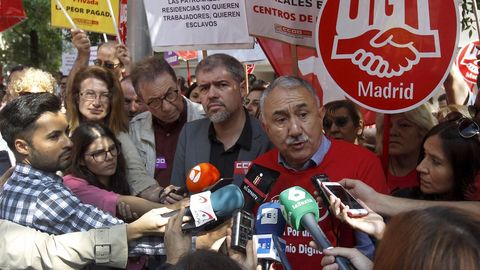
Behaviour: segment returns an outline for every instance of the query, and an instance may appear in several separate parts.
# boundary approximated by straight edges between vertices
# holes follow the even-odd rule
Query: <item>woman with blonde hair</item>
[[[7,102],[21,95],[32,93],[39,93],[44,92],[53,93],[56,85],[56,81],[53,76],[49,73],[45,71],[35,68],[29,67],[17,72],[19,73],[9,82],[10,87],[8,87],[7,96],[6,95]]]
[[[390,133],[389,142],[387,184],[391,192],[401,188],[406,188],[418,186],[419,182],[418,175],[416,169],[419,157],[423,138],[427,133],[437,122],[432,113],[433,110],[429,104],[424,104],[412,110],[406,112],[390,115],[390,125],[389,129]],[[383,142],[382,138],[383,130],[383,116],[377,117],[377,146],[376,150],[378,154],[382,154],[382,148]]]

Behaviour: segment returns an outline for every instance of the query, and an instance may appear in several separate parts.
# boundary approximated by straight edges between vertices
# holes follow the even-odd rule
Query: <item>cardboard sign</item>
[[[324,1],[322,0],[247,0],[246,3],[248,26],[248,30],[251,35],[270,38],[283,41],[292,44],[301,45],[311,47],[315,47],[315,30],[317,17]]]
[[[144,0],[144,2],[152,45],[155,51],[211,49],[212,48],[224,49],[231,48],[249,48],[253,47],[253,38],[248,35],[247,23],[244,0],[214,1],[154,0]]]
[[[479,51],[477,47],[480,43],[479,41],[475,41],[467,44],[461,49],[457,57],[456,63],[465,81],[471,84],[476,84],[478,73],[479,66],[478,64],[477,55]]]
[[[430,1],[426,0],[401,0],[392,2],[381,0],[362,0],[356,1],[342,0],[326,1],[322,9],[317,28],[318,37],[316,49],[320,59],[318,64],[328,75],[326,84],[337,88],[361,106],[383,113],[396,113],[410,110],[427,101],[444,81],[450,69],[458,40],[459,22],[455,1],[451,0]],[[320,81],[324,89],[328,88]]]
[[[59,0],[77,27],[84,30],[93,32],[106,33],[112,35],[116,35],[116,34],[108,5],[107,0]],[[72,28],[65,15],[57,5],[55,0],[51,0],[51,22],[52,26],[70,29]],[[114,16],[117,20],[118,25],[119,11],[119,0],[110,0],[114,12]]]

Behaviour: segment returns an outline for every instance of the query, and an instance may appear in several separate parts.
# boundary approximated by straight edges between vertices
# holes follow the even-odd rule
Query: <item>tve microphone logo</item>
[[[317,28],[317,51],[331,80],[345,94],[362,106],[376,111],[392,113],[406,111],[426,101],[441,84],[448,73],[453,60],[458,38],[459,22],[455,0],[438,0],[434,1],[424,0],[328,0],[320,13]]]
[[[261,215],[262,215],[261,220],[260,219],[261,224],[277,224],[278,222],[278,217],[279,213],[278,209],[274,208],[264,208],[263,210],[262,208]]]

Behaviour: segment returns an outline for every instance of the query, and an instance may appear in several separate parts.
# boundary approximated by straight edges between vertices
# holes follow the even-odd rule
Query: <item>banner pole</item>
[[[298,63],[297,46],[291,44],[290,47],[291,51],[292,63],[292,72],[293,76],[299,77],[298,76],[298,72],[299,70]]]
[[[249,75],[248,73],[247,64],[243,64],[244,68],[245,76],[245,86],[246,92],[248,95],[249,91],[249,79],[248,75]]]
[[[116,35],[117,40],[119,44],[123,44],[122,40],[121,39],[120,35],[116,21],[112,6],[111,1],[109,0],[107,0],[108,5],[110,12],[112,20]]]
[[[63,6],[60,1],[61,0],[56,0],[57,5],[58,5],[64,14],[71,25],[73,27],[71,28],[75,30],[79,29],[77,27],[71,18],[68,14]]]
[[[382,145],[383,143],[382,152],[382,163],[384,171],[386,177],[388,177],[389,167],[389,147],[390,135],[391,115],[389,114],[384,114],[383,125],[383,136]]]
[[[478,16],[478,11],[477,13],[478,8],[477,5],[476,0],[472,0],[473,4],[473,11],[475,19],[476,24],[477,34],[480,40],[480,26]]]
[[[188,60],[186,60],[187,72],[187,81],[189,88],[191,84],[191,76],[190,65],[190,61]]]

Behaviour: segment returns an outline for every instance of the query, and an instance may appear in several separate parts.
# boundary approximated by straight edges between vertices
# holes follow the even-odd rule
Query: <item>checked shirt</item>
[[[15,170],[10,178],[5,184],[0,194],[0,218],[4,219],[54,235],[80,231],[85,231],[95,228],[106,227],[123,223],[123,221],[108,214],[91,205],[83,204],[68,188],[64,186],[62,178],[55,174],[37,170],[26,164],[17,163]],[[163,239],[156,237],[145,237],[136,241],[131,241],[129,245],[130,255],[144,254],[151,255],[165,254],[164,250]]]

